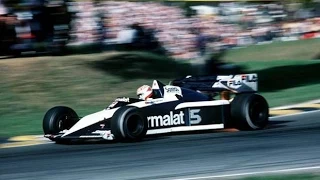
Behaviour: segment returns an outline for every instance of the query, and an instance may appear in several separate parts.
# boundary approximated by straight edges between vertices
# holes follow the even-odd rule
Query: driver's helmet
[[[137,95],[139,99],[143,100],[147,100],[147,99],[152,97],[153,93],[152,94],[152,89],[151,87],[147,85],[144,85],[140,87],[137,89]]]

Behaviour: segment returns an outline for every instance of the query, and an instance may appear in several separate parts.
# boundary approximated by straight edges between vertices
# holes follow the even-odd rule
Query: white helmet
[[[146,99],[151,97],[152,95],[152,89],[151,87],[147,85],[144,85],[140,87],[137,89],[137,94],[138,98],[142,100],[146,100]]]

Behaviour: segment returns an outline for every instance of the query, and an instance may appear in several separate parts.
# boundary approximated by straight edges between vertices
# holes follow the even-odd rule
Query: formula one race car
[[[236,128],[242,130],[255,130],[264,128],[268,124],[269,112],[268,102],[261,95],[257,94],[257,74],[240,74],[242,75],[201,76],[195,77],[189,76],[172,81],[169,85],[165,85],[157,80],[153,81],[152,88],[153,96],[145,100],[125,97],[117,98],[107,107],[101,111],[79,118],[75,111],[68,107],[60,106],[54,107],[47,111],[43,120],[43,124],[44,136],[56,142],[64,142],[76,139],[99,139],[125,141],[137,141],[143,139],[146,135],[163,133],[201,130],[222,129],[228,127]]]

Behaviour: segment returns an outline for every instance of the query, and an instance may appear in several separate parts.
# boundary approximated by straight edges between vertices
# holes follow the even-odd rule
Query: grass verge
[[[280,42],[275,42],[270,44],[249,46],[248,48],[235,49],[228,51],[224,59],[229,62],[246,61],[263,61],[286,60],[290,60],[313,59],[320,59],[320,53],[319,49],[320,45],[320,38],[315,38],[317,39],[312,39],[296,41]]]

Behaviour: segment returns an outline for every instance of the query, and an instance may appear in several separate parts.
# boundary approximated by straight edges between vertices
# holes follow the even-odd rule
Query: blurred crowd
[[[59,51],[65,46],[94,44],[98,43],[105,47],[111,47],[123,44],[130,49],[147,49],[158,50],[176,59],[193,59],[201,57],[208,53],[224,49],[242,47],[254,44],[262,44],[277,41],[285,41],[320,37],[320,20],[318,11],[314,9],[302,11],[299,7],[290,11],[281,4],[272,3],[264,4],[240,3],[221,3],[209,6],[192,6],[187,9],[183,9],[177,5],[155,2],[97,1],[88,0],[80,1],[69,1],[53,0],[40,6],[33,3],[32,8],[15,10],[11,15],[1,16],[1,14],[8,14],[0,3],[0,26],[11,25],[20,43],[12,42],[11,48],[16,49],[26,48],[20,44],[34,45],[38,41],[38,48],[41,42],[52,42],[45,49],[54,49]],[[2,38],[1,41],[10,41],[10,38]],[[39,36],[44,28],[47,33]],[[42,20],[39,16],[48,18]],[[38,35],[32,34],[32,32],[38,32]]]
[[[26,54],[36,54],[50,52],[60,51],[60,49],[64,48],[69,39],[69,26],[71,18],[67,12],[67,6],[62,1],[26,0],[6,0],[4,4],[1,0],[0,1],[0,54],[4,55],[9,54],[17,55]]]

